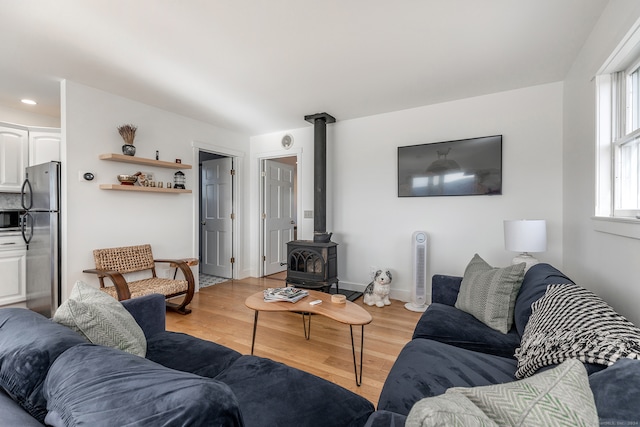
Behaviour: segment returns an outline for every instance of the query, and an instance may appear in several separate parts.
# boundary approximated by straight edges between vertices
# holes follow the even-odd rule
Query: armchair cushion
[[[124,308],[120,302],[97,289],[79,281],[75,285],[68,300],[63,303],[56,311],[53,320],[70,328],[87,338],[90,342],[119,349],[143,357],[146,353],[146,339],[144,333],[131,314]]]
[[[235,426],[243,425],[236,398],[228,386],[215,380],[167,368],[145,359],[107,347],[83,344],[66,351],[51,367],[44,384],[48,413],[45,420],[51,426],[86,425],[100,426],[104,425],[115,426],[133,425],[140,426],[210,426],[214,425]]]
[[[510,330],[514,320],[514,305],[523,279],[525,264],[521,263],[503,268],[494,268],[484,261],[479,255],[475,254],[465,271],[455,307],[471,314],[488,326],[505,334]]]

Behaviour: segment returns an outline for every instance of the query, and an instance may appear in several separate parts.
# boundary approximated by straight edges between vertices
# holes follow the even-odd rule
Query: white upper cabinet
[[[44,163],[52,161],[60,161],[60,148],[61,138],[59,129],[48,129],[44,130],[36,129],[29,129],[29,164],[30,166]]]
[[[28,140],[29,134],[26,129],[16,128],[0,125],[0,192],[19,192],[23,183],[25,174],[25,168],[28,164]]]

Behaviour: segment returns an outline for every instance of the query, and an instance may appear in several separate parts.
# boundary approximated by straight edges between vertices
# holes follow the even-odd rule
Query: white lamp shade
[[[504,231],[505,249],[509,251],[518,252],[545,252],[547,248],[546,227],[546,220],[504,220]]]

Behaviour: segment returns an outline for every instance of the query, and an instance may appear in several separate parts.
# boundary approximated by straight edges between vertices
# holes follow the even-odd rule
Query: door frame
[[[300,166],[302,159],[302,148],[293,148],[288,150],[281,150],[257,154],[258,185],[259,191],[259,206],[257,218],[259,233],[259,241],[257,257],[258,261],[258,277],[264,277],[265,271],[265,262],[263,261],[265,254],[265,225],[262,216],[265,199],[265,191],[262,173],[265,160],[275,160],[286,157],[296,157],[296,197],[298,201],[298,208],[296,211],[296,216],[297,236],[303,235],[300,204],[302,200],[302,175]]]
[[[244,168],[244,159],[245,153],[235,150],[200,141],[192,141],[193,160],[193,164],[198,165],[198,172],[194,174],[194,188],[198,189],[197,197],[193,197],[193,209],[194,213],[193,226],[194,245],[193,250],[199,259],[201,242],[200,237],[201,181],[199,178],[200,165],[199,164],[199,153],[202,151],[227,157],[232,157],[235,173],[232,177],[232,210],[236,216],[232,224],[232,256],[236,259],[232,266],[232,280],[239,277],[239,269],[242,261],[241,256],[242,251],[238,250],[240,242],[240,226],[242,215],[239,208],[240,189],[242,184],[241,179]],[[199,277],[194,277],[197,284],[196,290],[199,290]]]

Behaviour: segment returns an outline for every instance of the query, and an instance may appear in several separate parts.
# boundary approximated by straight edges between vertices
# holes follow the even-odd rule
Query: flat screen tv
[[[502,195],[502,135],[491,136],[399,147],[397,155],[398,163],[398,197],[408,197],[449,196],[478,195]]]

